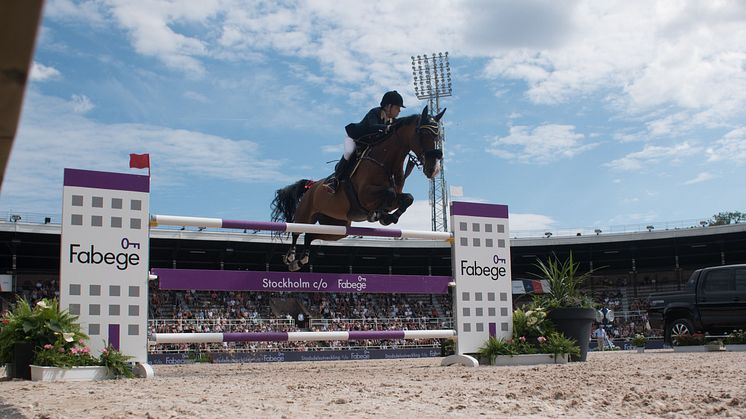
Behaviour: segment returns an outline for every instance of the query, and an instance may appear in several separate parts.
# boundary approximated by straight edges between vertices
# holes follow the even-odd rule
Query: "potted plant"
[[[34,362],[30,367],[33,381],[88,381],[122,377],[133,378],[134,374],[128,361],[132,357],[124,355],[110,346],[106,347],[98,358],[92,356],[88,347],[84,345],[84,341],[72,342],[62,339],[53,345],[48,344],[36,351]]]
[[[565,363],[570,355],[577,355],[580,349],[574,340],[565,338],[562,334],[554,331],[551,323],[547,318],[546,312],[543,308],[532,303],[524,308],[517,308],[513,313],[513,333],[511,338],[506,340],[490,337],[478,352],[483,361],[495,365],[527,365],[547,363]]]
[[[679,335],[674,337],[674,350],[680,352],[693,352],[716,351],[724,351],[725,349],[724,341],[720,339],[708,340],[707,336],[700,332],[692,334],[687,334]]]
[[[547,280],[550,289],[545,294],[535,297],[535,302],[547,307],[548,317],[558,330],[567,337],[575,340],[580,346],[580,353],[574,360],[585,361],[587,357],[588,346],[591,336],[591,328],[596,312],[592,298],[580,290],[580,286],[591,276],[592,270],[582,274],[579,273],[579,263],[575,263],[571,252],[568,258],[562,262],[555,254],[545,261],[538,259],[535,265],[539,272],[536,277]]]
[[[567,363],[569,356],[580,354],[580,348],[574,340],[567,338],[559,332],[550,332],[546,337],[542,336],[530,340],[524,337],[512,338],[507,340],[490,337],[478,351],[480,358],[487,361],[492,365],[530,365],[552,363]]]
[[[746,332],[742,329],[737,330],[733,330],[729,335],[725,337],[724,342],[728,351],[746,351]]]
[[[59,310],[59,305],[56,299],[43,299],[32,307],[26,300],[19,300],[13,309],[2,318],[0,332],[0,360],[4,362],[15,362],[15,378],[50,381],[61,380],[69,381],[99,379],[114,377],[132,377],[133,373],[128,361],[131,357],[124,355],[110,347],[106,348],[99,357],[94,357],[85,343],[89,337],[80,331],[80,326],[76,322],[78,318],[65,310]],[[23,346],[21,350],[23,357],[19,355],[19,346]]]
[[[642,334],[638,333],[632,337],[630,341],[632,345],[636,348],[638,353],[640,353],[644,352],[645,346],[647,342],[647,338]]]
[[[48,344],[55,344],[59,338],[65,335],[74,340],[87,339],[86,335],[81,332],[79,326],[75,322],[78,318],[65,311],[60,311],[57,300],[43,299],[32,307],[25,299],[19,299],[13,308],[4,315],[0,321],[0,363],[12,363],[13,377],[18,378],[31,379],[29,364],[33,359],[35,350]]]

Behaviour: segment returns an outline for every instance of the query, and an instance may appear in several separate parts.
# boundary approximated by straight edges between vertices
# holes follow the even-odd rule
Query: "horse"
[[[397,223],[400,217],[415,200],[411,194],[403,192],[405,180],[412,168],[409,163],[405,174],[404,163],[409,156],[411,162],[422,167],[424,175],[430,180],[438,173],[440,162],[443,156],[442,150],[438,148],[439,122],[446,109],[433,117],[429,115],[427,105],[420,115],[413,115],[399,119],[389,130],[388,134],[368,147],[360,156],[355,167],[347,180],[341,181],[335,194],[328,190],[321,181],[302,179],[277,191],[271,205],[272,221],[344,226],[350,227],[352,221],[378,221],[383,225]],[[290,271],[296,271],[309,262],[311,243],[315,240],[337,241],[346,235],[304,234],[303,252],[301,258],[296,258],[296,245],[300,233],[292,233],[292,245],[283,258]]]

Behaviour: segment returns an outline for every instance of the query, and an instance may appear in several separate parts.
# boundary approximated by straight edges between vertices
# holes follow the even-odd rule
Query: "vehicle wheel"
[[[670,344],[673,344],[674,337],[681,335],[691,335],[694,331],[693,325],[689,319],[684,318],[680,318],[673,321],[668,324],[665,331],[665,341]]]

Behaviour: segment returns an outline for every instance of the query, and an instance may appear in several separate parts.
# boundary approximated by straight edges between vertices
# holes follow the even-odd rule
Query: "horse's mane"
[[[416,114],[415,114],[397,119],[394,123],[392,127],[392,128],[397,129],[403,126],[410,125],[413,123],[418,121],[420,115]]]

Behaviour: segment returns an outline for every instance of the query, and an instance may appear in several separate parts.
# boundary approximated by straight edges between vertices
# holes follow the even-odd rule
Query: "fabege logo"
[[[481,266],[475,261],[460,260],[460,268],[461,275],[468,276],[486,276],[494,280],[496,280],[507,275],[507,269],[503,266]],[[506,264],[505,258],[501,258],[497,255],[493,255],[493,263],[496,265],[501,264]]]
[[[126,270],[129,266],[135,266],[139,265],[140,257],[137,253],[127,252],[121,252],[117,253],[111,252],[103,252],[96,250],[95,245],[91,244],[89,248],[81,249],[82,244],[76,243],[71,243],[69,249],[69,263],[74,263],[98,265],[102,264],[115,266],[118,270],[122,271]],[[123,238],[120,243],[123,250],[128,250],[129,248],[140,249],[140,243],[130,242],[127,238]]]

